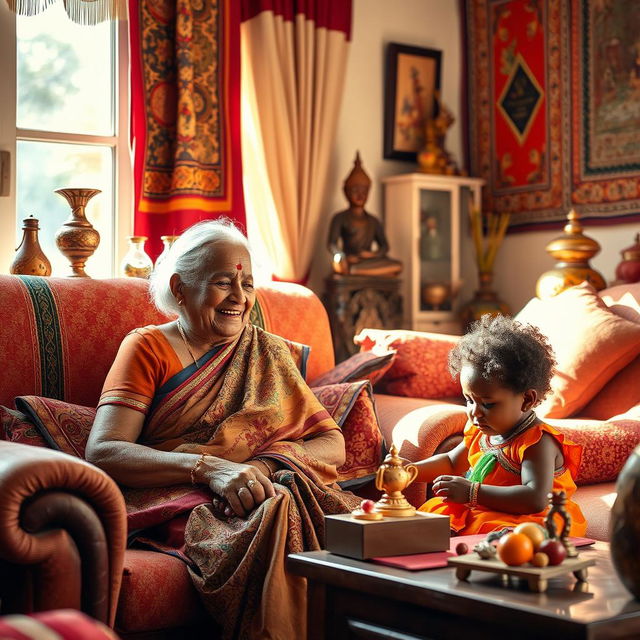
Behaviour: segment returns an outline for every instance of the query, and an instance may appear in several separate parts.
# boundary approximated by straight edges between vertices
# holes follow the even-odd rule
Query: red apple
[[[561,564],[566,557],[567,553],[565,548],[559,540],[551,539],[546,539],[538,546],[538,551],[547,555],[549,559],[549,565],[553,566]]]
[[[360,506],[362,511],[365,513],[373,513],[373,512],[375,508],[375,503],[373,500],[367,499],[362,501]]]

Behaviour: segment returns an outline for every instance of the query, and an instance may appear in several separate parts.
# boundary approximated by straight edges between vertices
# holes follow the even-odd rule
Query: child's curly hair
[[[547,339],[535,326],[522,324],[512,318],[500,315],[494,316],[485,315],[480,319],[472,324],[469,332],[464,335],[449,355],[449,369],[454,379],[458,377],[463,366],[469,364],[476,368],[485,380],[493,380],[517,393],[521,393],[529,389],[536,389],[539,403],[551,390],[550,383],[556,362],[552,348]]]

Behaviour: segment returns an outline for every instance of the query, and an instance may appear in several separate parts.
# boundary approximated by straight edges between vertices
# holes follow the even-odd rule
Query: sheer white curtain
[[[305,282],[310,267],[319,224],[329,162],[342,96],[349,43],[351,1],[327,0],[303,3],[307,13],[297,12],[295,0],[273,3],[263,0],[260,7],[276,5],[277,9],[261,10],[253,14],[246,12],[241,27],[242,56],[243,134],[243,172],[248,231],[253,245],[261,244],[277,279]]]

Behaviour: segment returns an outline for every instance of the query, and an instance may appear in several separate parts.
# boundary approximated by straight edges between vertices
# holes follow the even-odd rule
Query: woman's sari
[[[349,511],[359,505],[360,499],[335,487],[336,468],[308,454],[302,442],[338,427],[305,383],[284,340],[249,325],[237,340],[212,353],[206,363],[196,370],[193,365],[167,384],[145,410],[147,417],[139,442],[161,450],[206,453],[240,463],[259,457],[277,460],[282,468],[272,476],[277,496],[268,499],[245,518],[223,516],[213,510],[209,493],[191,487],[125,491],[130,515],[130,529],[136,530],[138,539],[166,551],[171,549],[188,560],[191,576],[208,610],[223,628],[224,638],[293,638],[306,636],[306,580],[285,572],[285,560],[289,553],[322,548],[324,537],[324,515]],[[102,397],[101,404],[114,403],[130,406],[141,403],[141,396],[112,389]],[[153,533],[139,531],[154,524]],[[186,522],[182,539],[181,519]]]

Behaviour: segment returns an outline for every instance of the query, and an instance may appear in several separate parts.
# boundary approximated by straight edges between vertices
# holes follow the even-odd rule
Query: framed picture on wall
[[[417,152],[424,146],[425,126],[427,120],[437,115],[438,107],[435,93],[440,91],[442,54],[440,50],[429,49],[395,43],[390,43],[387,49],[385,85],[384,158],[415,161]]]

